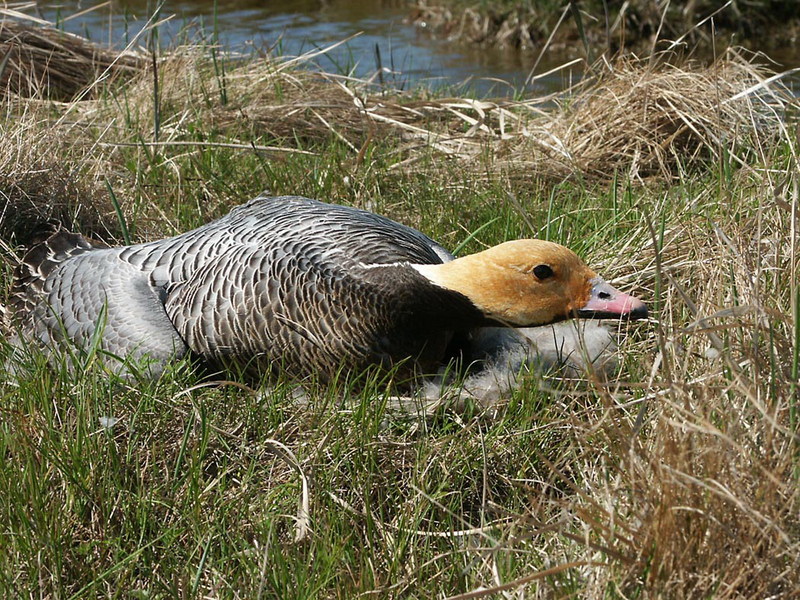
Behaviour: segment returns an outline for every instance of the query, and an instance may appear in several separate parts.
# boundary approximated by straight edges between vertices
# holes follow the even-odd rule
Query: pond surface
[[[581,64],[546,74],[568,62],[568,57],[547,55],[537,64],[537,54],[458,44],[429,35],[407,21],[409,10],[407,0],[162,0],[112,0],[100,3],[81,0],[45,0],[20,4],[20,10],[55,23],[66,30],[120,49],[135,39],[140,46],[149,43],[152,32],[136,37],[148,23],[157,22],[157,42],[163,47],[186,41],[211,41],[216,37],[225,49],[241,53],[270,52],[276,55],[296,56],[352,38],[345,43],[314,59],[315,68],[351,75],[402,89],[419,86],[450,88],[454,94],[468,93],[480,96],[509,96],[523,92],[528,95],[542,95],[565,88],[579,79],[582,71]],[[800,48],[794,47],[775,53],[782,64],[773,66],[777,71],[800,64]],[[579,49],[573,49],[571,57],[583,55]],[[797,77],[786,82],[797,88]],[[526,86],[532,75],[538,76]]]
[[[509,50],[480,48],[454,44],[431,36],[406,21],[409,13],[406,1],[393,0],[165,0],[156,19],[159,43],[164,46],[184,40],[212,39],[214,30],[225,49],[246,53],[270,48],[276,54],[294,56],[339,42],[357,34],[354,38],[315,60],[319,68],[339,73],[349,73],[361,79],[371,78],[402,89],[422,85],[436,88],[453,87],[455,91],[472,92],[480,96],[511,95],[523,89],[536,60],[537,56]],[[153,18],[155,2],[144,0],[115,0],[101,4],[76,0],[38,2],[35,10],[24,11],[58,24],[60,28],[121,49]],[[526,91],[542,94],[562,88],[580,76],[580,64],[572,68],[536,80]],[[548,58],[539,63],[536,73],[544,73],[567,61]],[[137,42],[144,44],[149,39],[142,35]]]

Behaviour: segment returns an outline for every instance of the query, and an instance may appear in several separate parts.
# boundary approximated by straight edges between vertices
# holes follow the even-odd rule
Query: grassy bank
[[[645,52],[666,48],[667,41],[681,40],[683,50],[699,48],[706,54],[719,47],[727,47],[734,39],[736,44],[752,45],[764,50],[777,49],[793,44],[800,29],[800,9],[795,3],[776,0],[722,3],[705,0],[683,0],[664,3],[650,0],[618,1],[585,0],[580,2],[565,2],[550,0],[427,0],[416,3],[411,18],[422,28],[458,41],[536,51],[549,47],[558,52],[583,53],[588,46],[590,54],[597,56],[608,50],[614,52],[623,49]]]
[[[157,382],[116,382],[89,356],[79,374],[47,365],[35,349],[0,383],[0,585],[8,597],[249,598],[457,597],[696,598],[793,598],[800,591],[797,402],[800,339],[797,244],[798,166],[795,129],[783,120],[785,104],[763,84],[766,75],[735,56],[706,69],[621,62],[556,103],[380,94],[339,76],[305,73],[300,63],[266,59],[238,64],[208,47],[180,48],[130,78],[98,84],[81,100],[46,99],[42,86],[5,94],[0,132],[0,190],[4,207],[0,229],[8,257],[57,222],[109,241],[154,239],[198,226],[265,189],[369,208],[421,229],[452,249],[465,242],[463,253],[521,236],[544,237],[569,245],[615,284],[648,300],[654,318],[623,333],[618,373],[609,380],[566,381],[531,373],[512,397],[490,408],[453,409],[445,402],[427,416],[398,410],[381,378],[351,374],[327,388],[272,380],[253,390],[229,381],[206,386],[187,364],[178,364]]]

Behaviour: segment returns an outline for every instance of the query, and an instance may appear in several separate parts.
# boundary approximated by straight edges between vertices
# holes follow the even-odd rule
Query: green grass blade
[[[114,208],[118,221],[123,239],[124,243],[127,245],[131,245],[132,241],[128,226],[120,205],[112,186],[108,178],[105,178],[105,183],[110,196],[110,199]]]
[[[458,256],[461,251],[474,239],[484,230],[496,222],[501,218],[497,217],[486,222],[481,225],[467,236],[462,242],[460,242],[452,252],[453,256]]]

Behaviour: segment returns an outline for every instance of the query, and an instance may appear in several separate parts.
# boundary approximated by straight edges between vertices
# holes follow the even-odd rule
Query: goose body
[[[560,320],[583,310],[636,315],[645,310],[642,303],[607,286],[571,252],[554,244],[529,240],[514,242],[531,252],[543,245],[545,258],[534,257],[528,266],[503,244],[486,260],[476,259],[483,253],[455,260],[444,248],[420,232],[373,213],[293,196],[260,197],[232,210],[227,216],[176,237],[132,246],[107,248],[92,244],[79,235],[62,232],[28,252],[19,268],[14,289],[15,313],[23,336],[40,340],[48,346],[68,340],[85,349],[98,334],[103,349],[113,355],[151,360],[150,374],[156,377],[170,360],[190,352],[213,364],[242,366],[261,372],[279,369],[299,378],[314,374],[326,380],[342,367],[362,368],[372,364],[390,366],[404,361],[420,372],[433,372],[453,351],[454,343],[465,333],[489,325],[540,325]],[[560,288],[548,291],[529,270],[546,265],[551,280],[564,279]],[[492,276],[492,260],[517,262],[504,277]],[[532,293],[548,302],[523,302]],[[542,289],[530,290],[531,279]]]

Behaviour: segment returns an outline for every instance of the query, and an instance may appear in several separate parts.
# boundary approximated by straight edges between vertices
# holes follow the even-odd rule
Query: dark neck
[[[390,300],[398,322],[416,327],[430,327],[454,331],[471,329],[493,323],[463,294],[437,286],[411,267],[406,265],[391,265],[383,267],[371,267],[363,270],[364,277],[383,291]]]

